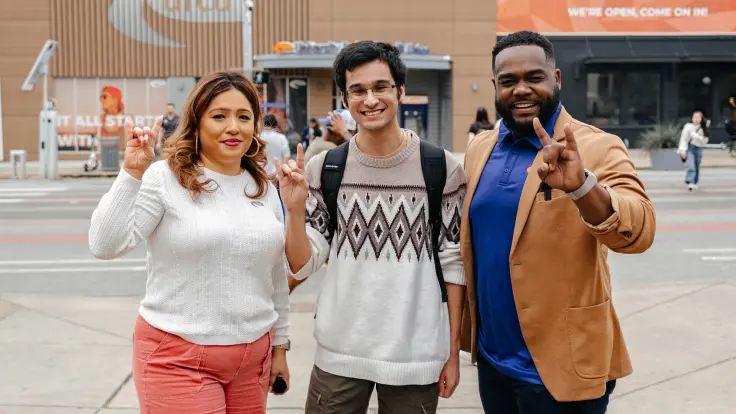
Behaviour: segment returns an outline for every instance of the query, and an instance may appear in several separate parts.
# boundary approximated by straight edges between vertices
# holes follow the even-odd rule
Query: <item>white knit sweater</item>
[[[287,276],[288,269],[284,255],[284,220],[279,197],[270,183],[268,193],[258,200],[245,196],[255,192],[256,184],[251,175],[227,176],[203,168],[204,175],[217,183],[217,189],[211,193],[203,192],[198,201],[194,202],[188,191],[179,184],[164,160],[151,165],[139,182],[123,169],[92,215],[89,237],[90,249],[97,258],[113,259],[124,255],[142,241],[146,240],[148,277],[145,296],[140,305],[140,315],[155,328],[180,336],[190,342],[203,345],[228,345],[253,342],[274,328],[273,346],[287,343],[289,306]]]
[[[316,307],[315,335],[318,345],[315,363],[320,369],[339,376],[368,380],[385,385],[423,385],[437,382],[442,369],[450,354],[450,340],[448,307],[441,299],[441,291],[436,275],[428,228],[428,207],[420,160],[420,138],[412,133],[410,143],[396,155],[386,158],[369,157],[358,149],[355,139],[351,140],[345,172],[338,197],[338,232],[332,236],[327,232],[328,214],[321,192],[320,173],[326,152],[316,156],[308,163],[305,173],[311,189],[307,203],[307,233],[312,249],[312,258],[294,277],[301,279],[316,271],[329,256],[326,274]],[[464,170],[452,155],[446,152],[447,176],[443,197],[440,260],[446,282],[459,285],[466,283],[459,247],[459,225],[466,184]]]

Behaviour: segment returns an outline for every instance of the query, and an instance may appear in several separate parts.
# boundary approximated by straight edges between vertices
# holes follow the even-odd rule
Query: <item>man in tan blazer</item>
[[[480,394],[486,413],[502,414],[561,413],[604,414],[616,380],[633,372],[611,297],[611,286],[607,255],[609,250],[620,253],[643,253],[651,246],[655,233],[655,212],[621,139],[571,118],[559,101],[560,71],[556,69],[552,44],[545,37],[533,32],[517,32],[499,40],[493,51],[494,81],[496,88],[496,108],[503,120],[499,128],[478,135],[466,149],[465,164],[468,185],[461,229],[461,249],[467,275],[467,300],[461,345],[478,365]]]

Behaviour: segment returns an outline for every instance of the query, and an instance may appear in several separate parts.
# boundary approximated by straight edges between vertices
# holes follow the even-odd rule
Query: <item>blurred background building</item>
[[[654,125],[688,121],[695,110],[702,111],[711,122],[711,142],[718,143],[728,139],[723,125],[736,105],[736,0],[498,0],[497,27],[499,36],[519,30],[534,30],[548,35],[555,46],[558,67],[562,72],[562,100],[566,107],[576,118],[627,139],[635,146],[642,132]]]
[[[535,30],[549,35],[556,47],[558,67],[562,70],[562,100],[575,117],[628,139],[634,147],[641,132],[653,125],[677,121],[700,109],[712,120],[713,143],[727,139],[721,127],[734,103],[728,101],[736,95],[736,0],[407,0],[254,0],[252,36],[254,74],[260,84],[264,109],[278,116],[281,129],[294,140],[312,117],[323,117],[341,104],[329,70],[336,54],[346,42],[369,39],[386,41],[400,46],[409,69],[406,96],[400,112],[401,125],[416,130],[422,137],[457,152],[465,151],[468,130],[480,105],[495,113],[490,53],[498,37],[517,30]],[[212,70],[242,69],[244,0],[0,0],[0,157],[6,160],[10,149],[25,149],[34,160],[38,152],[38,117],[43,104],[40,84],[30,93],[19,89],[46,39],[58,40],[59,48],[50,67],[50,105],[59,113],[59,147],[63,158],[85,158],[96,137],[122,137],[125,116],[142,125],[151,124],[171,101],[179,111],[198,78]]]
[[[241,0],[0,0],[0,84],[3,102],[3,147],[5,158],[9,149],[26,149],[33,160],[38,152],[38,117],[43,104],[40,84],[31,93],[22,93],[19,89],[46,38],[59,41],[59,48],[52,60],[50,96],[60,117],[59,140],[62,157],[86,156],[93,137],[123,136],[123,119],[130,115],[138,124],[149,124],[164,111],[168,101],[180,108],[199,77],[213,70],[243,69],[242,21],[245,9]],[[401,124],[418,131],[425,138],[457,151],[464,150],[467,130],[478,106],[492,104],[493,89],[490,56],[495,40],[495,4],[487,0],[467,0],[451,2],[443,0],[255,0],[253,11],[253,61],[258,77],[267,71],[268,85],[263,90],[264,108],[278,116],[281,127],[290,137],[300,133],[311,117],[321,117],[341,105],[331,79],[331,64],[342,43],[368,39],[386,41],[402,47],[409,70],[406,98],[401,111]]]

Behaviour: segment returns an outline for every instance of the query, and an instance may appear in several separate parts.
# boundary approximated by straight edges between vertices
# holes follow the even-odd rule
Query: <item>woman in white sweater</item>
[[[113,259],[122,256],[145,240],[147,251],[147,283],[134,333],[133,375],[142,413],[215,413],[240,414],[265,413],[267,393],[278,376],[288,383],[289,375],[285,354],[289,343],[287,268],[284,253],[284,219],[279,198],[265,171],[265,143],[258,137],[262,117],[257,92],[251,82],[238,73],[220,72],[203,77],[188,98],[178,129],[166,143],[165,160],[154,163],[154,142],[161,126],[160,118],[153,129],[134,127],[128,138],[123,167],[108,193],[103,196],[92,217],[89,239],[90,247],[95,256],[102,259]]]
[[[699,180],[699,171],[702,160],[702,155],[703,147],[709,142],[707,125],[702,112],[697,111],[692,114],[691,122],[687,123],[683,128],[679,145],[677,151],[683,159],[686,159],[687,165],[687,169],[685,182],[688,186],[689,192],[697,188]]]

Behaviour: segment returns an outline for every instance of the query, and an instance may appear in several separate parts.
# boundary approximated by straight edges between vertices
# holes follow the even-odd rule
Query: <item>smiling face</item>
[[[508,127],[520,137],[534,136],[532,121],[537,116],[543,125],[550,119],[556,110],[559,103],[560,73],[554,66],[554,61],[547,59],[544,51],[541,47],[524,45],[511,47],[501,51],[497,56],[494,83],[496,87],[496,108]]]
[[[371,62],[361,65],[346,73],[347,96],[343,95],[343,101],[347,106],[352,116],[360,127],[369,131],[380,132],[398,122],[396,116],[399,106],[399,97],[403,96],[404,88],[396,84],[387,63],[377,60]],[[365,94],[364,98],[360,98],[361,94]]]
[[[198,131],[202,157],[212,163],[221,165],[240,164],[242,158],[248,151],[252,153],[256,149],[250,149],[251,145],[256,145],[253,141],[255,126],[253,108],[245,95],[236,89],[230,89],[214,97],[199,121],[199,127]]]

